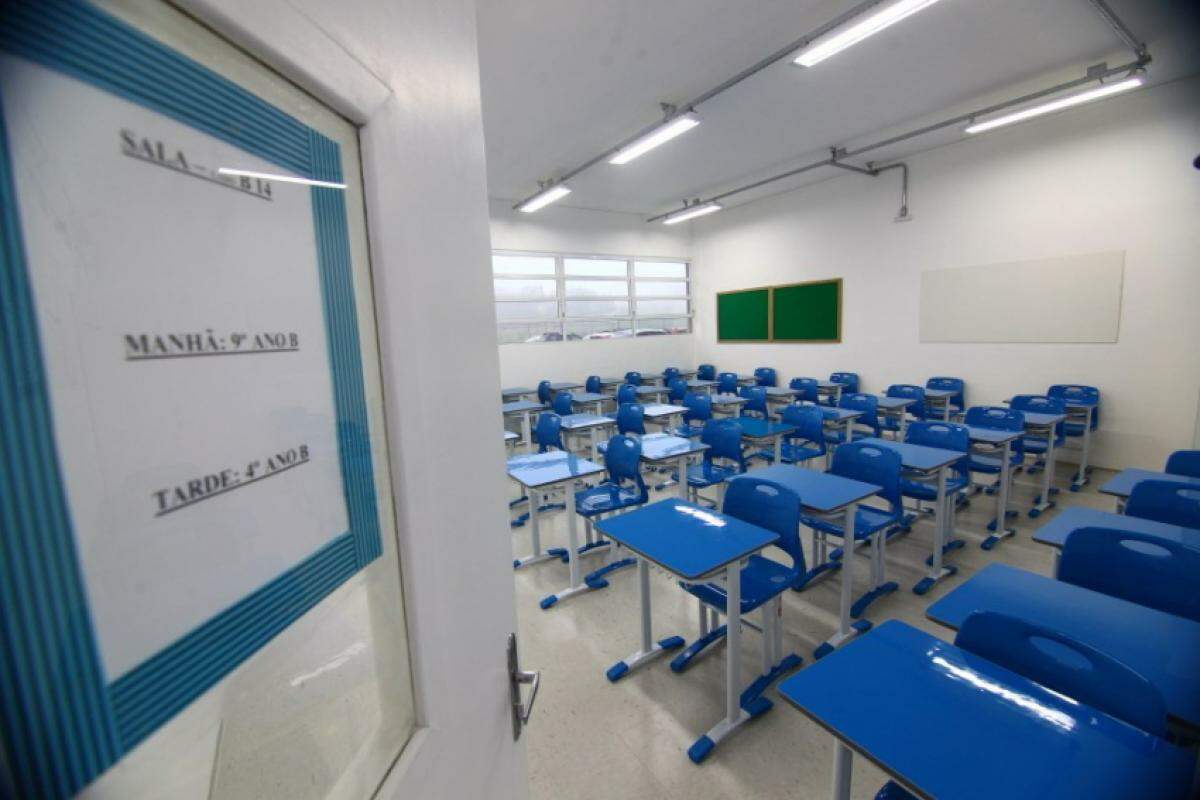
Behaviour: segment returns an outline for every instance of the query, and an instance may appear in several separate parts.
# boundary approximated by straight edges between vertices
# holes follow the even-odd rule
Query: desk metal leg
[[[950,467],[943,467],[938,470],[937,481],[937,496],[935,508],[935,533],[930,572],[916,583],[911,591],[922,596],[938,581],[956,573],[957,568],[943,564],[943,555],[948,518],[949,504],[946,494],[946,473]]]
[[[570,576],[570,583],[567,588],[543,598],[540,602],[540,608],[549,609],[560,601],[581,593],[593,590],[594,586],[588,584],[583,581],[580,574],[580,559],[578,548],[577,516],[573,494],[573,480],[566,483],[567,496],[566,501],[567,526],[568,530],[568,548],[567,552]]]
[[[1030,518],[1036,518],[1044,511],[1055,506],[1055,502],[1052,498],[1052,493],[1058,490],[1053,488],[1052,480],[1055,469],[1055,425],[1050,425],[1047,434],[1047,445],[1044,462],[1041,494],[1035,499],[1035,503],[1028,513]]]
[[[872,602],[898,589],[898,584],[893,581],[886,581],[886,543],[887,539],[885,531],[880,531],[872,535],[870,542],[870,589],[851,606],[851,616],[856,619],[862,616]]]
[[[996,516],[990,527],[994,532],[981,543],[981,548],[985,550],[991,550],[1001,539],[1016,535],[1016,529],[1005,526],[1008,514],[1008,500],[1011,483],[1011,467],[1012,441],[1004,443],[999,479],[1000,484],[997,493],[997,505]]]
[[[534,449],[532,439],[530,414],[527,410],[522,413],[522,436],[527,452],[532,453]]]
[[[652,611],[650,587],[649,563],[644,559],[638,557],[637,561],[640,599],[641,603],[641,645],[638,651],[615,664],[606,671],[606,677],[614,683],[628,673],[661,656],[665,653],[684,644],[684,638],[677,636],[666,637],[655,644],[652,640]]]
[[[843,526],[843,556],[841,560],[842,578],[840,597],[840,606],[839,629],[834,635],[815,649],[813,655],[814,659],[822,658],[858,634],[868,631],[873,624],[867,620],[858,620],[851,623],[851,614],[853,579],[854,534],[857,504],[851,504],[845,508]]]
[[[1076,475],[1070,486],[1071,491],[1078,491],[1088,483],[1087,468],[1090,446],[1092,416],[1095,412],[1095,407],[1089,407],[1084,417],[1080,461]]]
[[[566,553],[562,548],[554,548],[543,553],[541,546],[540,529],[540,514],[538,510],[542,503],[543,498],[539,490],[526,486],[526,493],[529,499],[529,516],[532,550],[531,555],[521,559],[514,559],[513,566],[516,569],[554,559],[558,559]]]
[[[774,454],[774,464],[782,464],[782,436],[778,435],[774,437],[774,446],[773,450]]]
[[[839,740],[835,740],[834,761],[831,798],[835,800],[850,800],[852,758],[852,751]]]
[[[590,430],[590,438],[591,460],[596,463],[599,459],[598,442],[599,444],[598,426],[593,426]]]

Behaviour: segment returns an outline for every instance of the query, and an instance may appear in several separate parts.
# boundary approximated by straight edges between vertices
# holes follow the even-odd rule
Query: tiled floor
[[[567,566],[550,561],[515,573],[523,664],[542,670],[543,680],[533,719],[525,734],[533,799],[638,798],[701,800],[708,798],[827,798],[832,767],[831,738],[770,690],[775,707],[725,740],[703,765],[694,765],[685,750],[723,714],[725,647],[719,644],[682,674],[672,674],[664,658],[612,685],[605,677],[606,667],[637,649],[639,639],[636,570],[629,569],[610,576],[610,588],[574,597],[547,611],[538,608],[538,599],[567,585]],[[1004,541],[989,553],[978,548],[996,508],[994,496],[978,495],[958,514],[958,532],[968,543],[948,558],[960,571],[920,598],[910,588],[922,575],[932,539],[932,518],[919,520],[912,533],[888,544],[888,577],[900,582],[900,590],[872,605],[867,615],[875,624],[896,617],[949,641],[953,633],[925,619],[925,608],[988,563],[1000,561],[1049,575],[1052,561],[1050,549],[1031,542],[1030,533],[1056,511],[1031,521],[1026,514],[1039,476],[1017,475],[1011,508],[1019,509],[1018,536]],[[784,599],[784,645],[810,665],[812,650],[836,629],[839,575],[800,593],[789,592]],[[690,641],[698,633],[696,602],[663,573],[652,573],[654,637],[679,634]],[[1109,475],[1098,468],[1084,491],[1072,494],[1065,490],[1073,465],[1063,464],[1057,476],[1059,506],[1083,505],[1112,510],[1112,499],[1095,491]],[[871,798],[885,780],[883,773],[862,758],[854,758],[853,798]],[[758,633],[747,630],[743,638],[743,676],[747,681],[761,669]],[[543,527],[543,543],[565,544],[565,515],[557,511]],[[529,553],[528,525],[513,530],[514,553]],[[865,587],[867,562],[862,554],[855,561],[856,595]],[[584,561],[592,569],[610,556],[596,555]],[[881,665],[879,680],[888,681],[886,665]],[[964,748],[993,744],[963,741]]]

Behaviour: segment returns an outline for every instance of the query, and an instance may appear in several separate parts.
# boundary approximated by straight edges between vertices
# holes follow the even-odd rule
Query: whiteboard
[[[1118,339],[1125,251],[1107,252],[984,265],[922,272],[920,299],[920,342],[1115,343]]]

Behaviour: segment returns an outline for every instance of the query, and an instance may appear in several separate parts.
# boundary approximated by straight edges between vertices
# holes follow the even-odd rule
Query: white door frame
[[[515,630],[510,540],[503,525],[506,494],[499,414],[489,413],[498,401],[499,365],[492,310],[490,242],[473,0],[349,0],[333,4],[312,0],[174,0],[181,7],[359,125],[400,558],[403,574],[418,729],[380,789],[379,798],[465,797],[524,798],[528,790],[524,749],[512,741],[505,648],[508,632]]]

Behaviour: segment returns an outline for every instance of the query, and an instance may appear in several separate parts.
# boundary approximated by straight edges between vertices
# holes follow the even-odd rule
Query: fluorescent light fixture
[[[556,184],[545,189],[532,197],[519,206],[518,210],[525,213],[533,213],[569,194],[572,190],[564,184]]]
[[[714,202],[697,204],[669,215],[662,221],[666,225],[671,225],[719,211],[724,207]]]
[[[257,178],[287,183],[293,183],[335,189],[345,189],[347,184],[284,175],[258,172],[224,167],[220,167],[217,171],[221,175],[241,176]]]
[[[1142,78],[1134,76],[1116,83],[1104,85],[1082,92],[1008,114],[979,123],[974,123],[965,128],[966,133],[975,134],[1068,108],[1097,99],[1122,92],[1142,85]]]
[[[627,163],[660,145],[675,138],[699,124],[700,120],[694,113],[688,112],[667,121],[652,131],[619,150],[609,161],[610,164],[621,165]]]
[[[931,5],[938,0],[891,0],[880,5],[826,34],[817,38],[803,49],[794,60],[795,64],[806,67],[811,67],[847,48]]]

